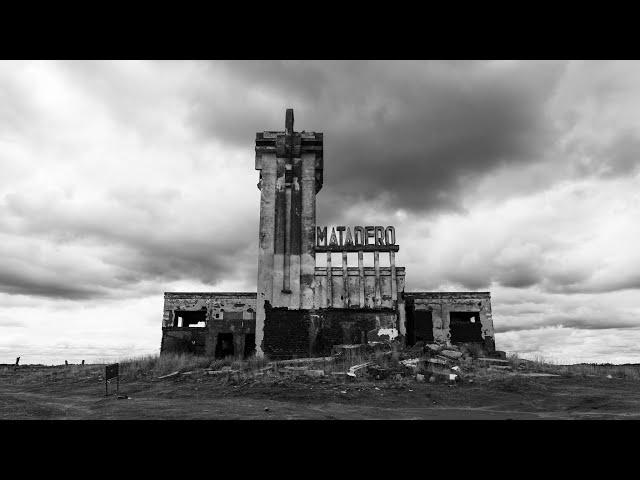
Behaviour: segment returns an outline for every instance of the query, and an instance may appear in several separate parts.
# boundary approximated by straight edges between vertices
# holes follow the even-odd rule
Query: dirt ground
[[[340,379],[299,377],[291,378],[266,377],[237,381],[214,377],[203,372],[163,379],[151,378],[122,379],[119,392],[130,398],[118,399],[113,395],[106,397],[104,382],[100,380],[104,367],[89,365],[71,375],[64,367],[21,367],[16,371],[6,367],[0,374],[0,419],[312,419],[628,419],[640,419],[640,385],[638,381],[601,377],[562,376],[558,377],[523,377],[506,375],[496,379],[458,383],[454,385],[421,383],[411,379],[376,381],[359,380],[350,383]]]

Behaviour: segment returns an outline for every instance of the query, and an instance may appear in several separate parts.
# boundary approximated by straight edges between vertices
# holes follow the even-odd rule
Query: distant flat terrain
[[[528,377],[506,374],[502,377],[461,382],[454,385],[423,383],[410,379],[376,381],[360,380],[352,382],[331,378],[260,377],[234,381],[208,375],[203,370],[163,379],[150,375],[121,379],[120,390],[129,399],[118,399],[114,396],[105,397],[102,365],[74,366],[64,367],[22,366],[15,370],[11,367],[0,367],[0,419],[320,419],[629,419],[640,419],[640,382],[628,379],[563,375],[555,377]]]

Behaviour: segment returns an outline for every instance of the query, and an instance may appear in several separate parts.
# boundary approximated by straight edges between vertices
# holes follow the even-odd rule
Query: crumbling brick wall
[[[481,325],[481,337],[486,351],[495,351],[494,331],[490,297],[490,292],[408,292],[404,294],[405,304],[412,305],[417,310],[428,310],[432,311],[433,335],[435,342],[451,343],[450,320],[450,312],[478,312]]]
[[[380,329],[397,332],[397,315],[394,309],[328,309],[306,310],[291,310],[284,308],[272,308],[268,303],[265,307],[265,318],[263,348],[264,352],[272,359],[330,355],[332,345],[360,343],[377,340]]]
[[[221,333],[229,333],[233,334],[234,352],[235,356],[241,356],[245,349],[245,340],[248,335],[255,335],[255,323],[256,293],[250,292],[166,292],[165,297],[163,319],[161,353],[167,352],[180,353],[186,352],[203,355],[215,356],[218,337]],[[206,324],[205,328],[181,327],[175,326],[175,320],[179,312],[194,312],[196,311],[206,311],[205,320]]]

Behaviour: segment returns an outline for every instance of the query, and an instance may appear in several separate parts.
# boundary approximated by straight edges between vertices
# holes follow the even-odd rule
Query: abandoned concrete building
[[[376,226],[334,227],[328,235],[328,228],[316,226],[316,196],[323,186],[323,133],[293,131],[293,110],[287,109],[284,131],[265,131],[256,133],[255,167],[260,173],[258,187],[261,192],[260,211],[257,292],[165,292],[161,352],[188,352],[216,357],[262,355],[277,359],[329,355],[334,345],[374,342],[383,339],[393,339],[412,345],[418,342],[475,343],[488,353],[495,351],[494,332],[489,292],[405,292],[405,267],[395,266],[395,253],[399,250],[394,227]],[[349,266],[348,255],[357,256],[357,266]],[[373,266],[365,266],[365,256],[373,256]],[[389,266],[382,266],[381,258],[387,257]]]

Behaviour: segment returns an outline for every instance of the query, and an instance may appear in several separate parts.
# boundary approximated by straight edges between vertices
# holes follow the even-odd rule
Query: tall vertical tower
[[[256,355],[263,355],[262,341],[264,337],[265,301],[272,307],[284,307],[290,309],[309,309],[313,306],[315,261],[316,195],[323,185],[323,134],[312,132],[294,132],[294,109],[286,109],[285,131],[265,131],[256,133],[256,147],[255,168],[261,172],[258,187],[261,191],[256,316]]]

